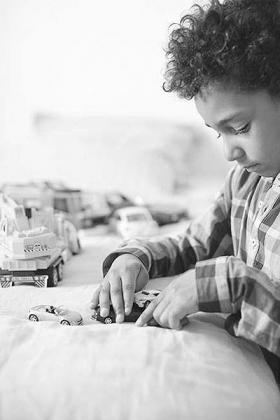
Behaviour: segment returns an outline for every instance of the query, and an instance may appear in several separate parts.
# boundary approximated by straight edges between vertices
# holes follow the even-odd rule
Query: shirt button
[[[259,201],[258,206],[260,209],[263,205],[263,201]]]
[[[255,249],[258,245],[258,241],[256,239],[252,239],[251,244],[252,242],[252,247]]]

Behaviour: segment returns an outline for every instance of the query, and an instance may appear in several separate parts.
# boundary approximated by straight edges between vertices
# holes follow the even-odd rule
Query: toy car
[[[107,202],[106,198],[104,194],[96,191],[82,190],[82,202],[84,214],[83,222],[82,227],[87,228],[93,227],[99,224],[107,224],[110,216],[112,212],[110,207]]]
[[[143,237],[155,235],[158,231],[158,225],[151,215],[148,209],[144,207],[139,206],[137,207],[126,207],[115,211],[110,220],[110,226],[112,230],[119,234],[125,239],[129,239],[137,236],[139,237]]]
[[[116,191],[106,192],[105,197],[106,201],[111,211],[111,214],[113,214],[115,210],[122,209],[120,208],[135,206],[136,204],[134,200],[130,198],[118,191]]]
[[[182,220],[187,220],[191,218],[188,211],[185,207],[178,205],[174,203],[156,203],[152,204],[147,204],[146,207],[150,212],[153,218],[158,224],[160,227],[167,224],[176,223]]]
[[[137,305],[141,308],[143,308],[145,309],[151,302],[153,300],[160,294],[160,291],[158,290],[144,290],[144,289],[140,291],[136,293],[135,292],[134,300]]]
[[[142,290],[139,292],[135,293],[133,306],[130,314],[125,316],[124,322],[135,322],[144,310],[150,303],[153,300],[159,295],[160,291],[158,290]],[[111,305],[109,315],[103,318],[100,314],[100,308],[98,307],[93,313],[91,317],[93,319],[107,324],[116,323],[116,318],[115,313]],[[158,326],[158,324],[153,318],[149,323],[149,325]]]
[[[55,307],[51,305],[40,305],[33,307],[29,310],[28,319],[35,322],[42,321],[57,321],[63,325],[78,325],[82,324],[82,316],[78,312],[70,310],[62,306]]]

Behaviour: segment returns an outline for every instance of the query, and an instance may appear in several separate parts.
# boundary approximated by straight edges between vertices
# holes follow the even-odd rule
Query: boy
[[[167,51],[168,63],[164,87],[165,91],[175,91],[182,97],[188,99],[194,98],[197,109],[205,124],[215,130],[223,142],[226,159],[237,162],[227,177],[224,187],[213,205],[203,217],[192,222],[189,228],[180,236],[161,239],[129,241],[104,260],[104,279],[92,298],[92,308],[100,304],[102,316],[106,316],[111,301],[119,323],[131,310],[134,292],[145,286],[149,278],[178,275],[149,306],[137,321],[138,326],[144,326],[152,317],[163,327],[180,329],[183,316],[200,311],[229,313],[225,327],[234,335],[252,340],[261,346],[275,374],[279,374],[280,338],[280,58],[280,0],[225,0],[222,4],[217,0],[211,0],[207,8],[195,7],[193,13],[182,18],[179,24],[171,33]]]

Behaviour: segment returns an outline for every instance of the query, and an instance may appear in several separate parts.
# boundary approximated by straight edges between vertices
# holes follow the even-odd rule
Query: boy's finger
[[[123,301],[125,313],[127,315],[129,315],[133,306],[134,298],[136,283],[136,277],[134,273],[132,274],[134,275],[128,274],[124,274],[122,277],[122,285]]]
[[[139,317],[136,322],[136,325],[139,326],[143,326],[147,324],[153,317],[153,313],[158,304],[158,303],[157,299],[156,299],[152,301]]]
[[[116,315],[116,321],[117,323],[125,321],[124,320],[124,311],[123,296],[121,280],[120,278],[116,279],[113,285],[111,284],[110,292],[111,296],[111,300],[114,311]]]
[[[92,298],[91,297],[90,307],[94,309],[95,308],[98,306],[99,302],[99,298],[101,287],[101,285],[97,285],[99,286],[94,290]]]
[[[100,311],[100,315],[103,317],[105,317],[109,315],[110,305],[110,295],[109,297],[110,290],[109,283],[105,284],[107,285],[103,285],[103,287],[101,287],[99,298]]]

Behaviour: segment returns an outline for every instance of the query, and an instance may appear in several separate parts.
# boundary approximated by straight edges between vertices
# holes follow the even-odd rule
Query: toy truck
[[[65,245],[61,239],[54,233],[55,229],[55,221],[53,209],[38,210],[32,209],[28,218],[23,206],[17,204],[10,198],[4,195],[0,195],[0,287],[9,287],[19,283],[32,283],[39,287],[55,287],[63,276],[63,265],[65,261]]]
[[[68,219],[74,226],[77,230],[88,226],[89,222],[93,215],[93,211],[85,206],[84,201],[84,192],[80,189],[69,188],[61,182],[43,181],[36,181],[38,182],[20,183],[6,183],[1,186],[2,192],[14,200],[18,204],[22,204],[25,209],[35,208],[38,209],[42,209],[53,206],[55,213],[63,213],[66,219]]]

